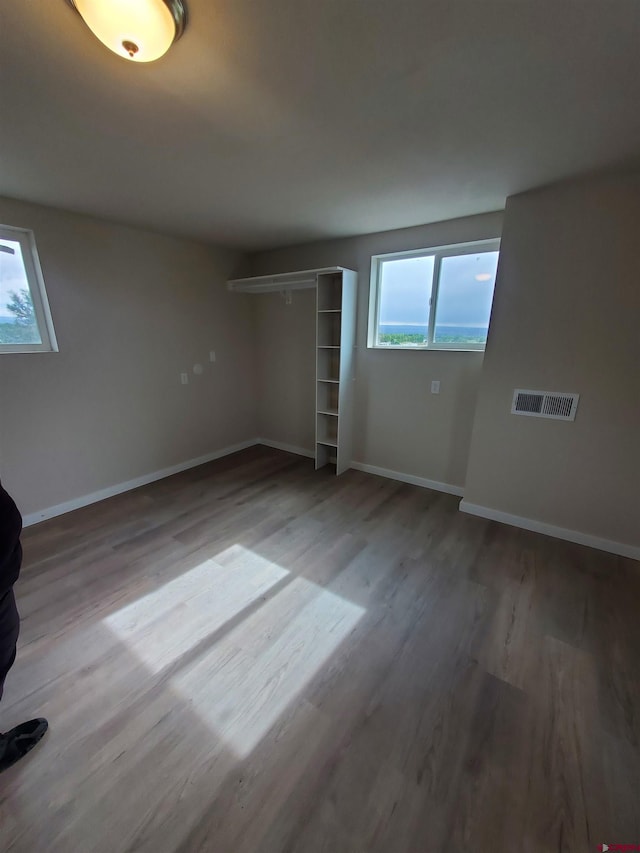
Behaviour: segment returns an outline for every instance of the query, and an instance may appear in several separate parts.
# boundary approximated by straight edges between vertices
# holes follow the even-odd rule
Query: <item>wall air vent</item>
[[[538,391],[515,389],[513,397],[511,412],[513,414],[574,421],[579,398],[579,394],[571,393]]]

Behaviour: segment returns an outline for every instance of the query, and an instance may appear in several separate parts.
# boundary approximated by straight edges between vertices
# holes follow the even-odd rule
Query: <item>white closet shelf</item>
[[[354,357],[356,326],[357,272],[340,266],[321,268],[227,280],[228,291],[247,294],[280,294],[288,298],[281,301],[283,312],[289,310],[283,306],[291,303],[291,291],[309,289],[315,291],[313,305],[316,322],[316,333],[314,342],[316,367],[315,422],[315,468],[319,469],[329,465],[335,465],[335,473],[339,475],[350,467],[352,458]],[[312,300],[302,300],[308,305]]]
[[[316,288],[318,274],[343,272],[344,268],[337,266],[310,270],[306,270],[265,276],[257,276],[227,280],[227,288],[233,292],[262,293],[275,292],[298,289]]]

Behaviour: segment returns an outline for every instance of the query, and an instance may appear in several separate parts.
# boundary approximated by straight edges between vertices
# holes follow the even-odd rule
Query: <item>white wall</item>
[[[640,546],[640,299],[639,246],[640,224],[640,176],[636,174],[560,185],[508,199],[491,325],[475,419],[464,502],[632,546]],[[514,416],[509,411],[515,387],[578,392],[581,396],[575,423]]]
[[[356,402],[354,456],[358,462],[457,486],[464,486],[474,410],[483,357],[482,353],[430,352],[373,350],[366,347],[371,255],[490,238],[500,237],[502,214],[496,213],[418,227],[324,242],[255,254],[249,260],[247,274],[265,274],[336,265],[359,271]],[[262,376],[277,377],[283,369],[295,372],[294,386],[288,383],[286,395],[276,384],[262,392],[261,419],[269,438],[313,449],[314,416],[313,387],[314,368],[313,353],[315,331],[312,325],[313,303],[294,292],[294,306],[286,306],[278,296],[254,297],[259,361]],[[441,379],[441,395],[430,395],[431,379]],[[304,316],[304,330],[294,326]]]
[[[291,304],[287,306],[279,293],[252,295],[250,299],[254,313],[256,353],[257,434],[262,438],[313,452],[315,439],[315,290],[299,290],[293,292]]]
[[[0,198],[0,223],[34,229],[60,349],[59,353],[0,355],[0,478],[25,513],[32,513],[255,437],[255,397],[250,297],[229,294],[224,283],[238,261],[236,254],[191,241],[167,237],[45,207]],[[179,384],[179,373],[190,370],[189,386]],[[195,362],[206,369],[200,378],[190,371]],[[217,351],[216,365],[208,363],[208,352]]]

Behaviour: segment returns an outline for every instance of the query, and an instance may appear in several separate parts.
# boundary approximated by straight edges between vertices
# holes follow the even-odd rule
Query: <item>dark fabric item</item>
[[[18,509],[13,500],[0,484],[0,600],[12,587],[18,578],[20,570],[22,557],[22,551],[20,543],[20,537],[22,529],[22,518]]]
[[[20,513],[12,499],[0,484],[0,698],[1,700],[6,676],[14,662],[16,654],[16,646],[19,630],[19,617],[12,588],[19,575],[22,557],[20,538],[22,527],[22,519]]]
[[[14,662],[16,655],[16,645],[19,633],[20,622],[13,590],[9,590],[0,601],[0,700],[2,697],[5,679]]]
[[[42,717],[21,724],[8,732],[0,735],[0,772],[9,768],[26,755],[42,738],[48,729],[48,721]]]

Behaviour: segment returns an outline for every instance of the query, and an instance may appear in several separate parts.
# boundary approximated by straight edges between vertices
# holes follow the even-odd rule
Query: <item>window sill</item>
[[[378,351],[389,351],[422,352],[436,352],[440,353],[447,352],[454,352],[477,353],[484,354],[486,347],[478,348],[451,347],[423,346],[413,346],[401,345],[397,346],[391,345],[368,345],[366,349]]]
[[[0,345],[0,355],[10,355],[34,353],[54,353],[59,352],[57,348],[44,347],[33,345],[14,346],[10,345]]]

